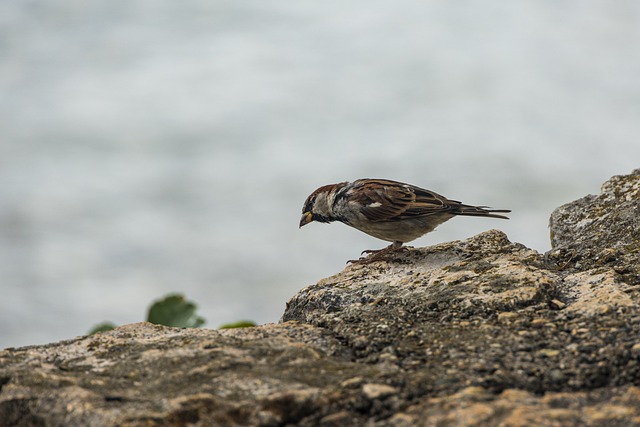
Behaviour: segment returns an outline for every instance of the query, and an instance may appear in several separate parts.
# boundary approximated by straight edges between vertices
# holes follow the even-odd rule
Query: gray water
[[[339,224],[297,227],[303,200],[319,185],[364,177],[392,178],[423,186],[463,202],[513,209],[511,221],[458,217],[412,244],[419,246],[468,237],[493,227],[505,231],[511,239],[541,251],[549,250],[547,218],[555,207],[593,192],[611,175],[627,173],[640,166],[640,2],[632,1],[412,2],[172,1],[0,1],[0,347],[43,343],[80,335],[105,319],[121,324],[143,320],[150,301],[176,291],[196,302],[209,327],[246,318],[262,323],[278,321],[287,299],[299,289],[342,269],[346,260],[387,244]]]

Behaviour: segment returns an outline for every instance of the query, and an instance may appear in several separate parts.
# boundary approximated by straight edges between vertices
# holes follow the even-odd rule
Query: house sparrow
[[[403,244],[434,230],[440,224],[457,215],[508,219],[508,217],[496,214],[512,212],[508,210],[492,210],[487,207],[466,205],[460,202],[448,199],[434,192],[408,184],[384,179],[360,179],[353,182],[345,182],[323,186],[314,191],[305,201],[300,222],[301,227],[313,221],[327,223],[339,221],[372,236],[393,243],[386,248],[377,251],[367,250],[362,253],[372,253],[369,257],[350,262],[369,262],[380,259],[389,252],[402,248]]]

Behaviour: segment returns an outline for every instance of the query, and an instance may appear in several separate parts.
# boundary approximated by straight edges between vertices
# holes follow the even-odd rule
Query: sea
[[[298,226],[303,202],[309,193],[321,185],[369,177],[394,179],[424,187],[465,203],[512,210],[511,220],[455,218],[410,245],[425,246],[466,238],[496,227],[511,239],[543,253],[550,249],[548,217],[556,207],[593,193],[611,176],[629,173],[640,165],[640,3],[634,0],[478,1],[312,1],[24,0],[0,2],[0,348],[42,344],[83,335],[104,320],[120,325],[145,320],[149,304],[175,292],[194,302],[208,329],[245,318],[260,324],[278,322],[287,301],[300,289],[339,272],[365,249],[380,249],[388,244],[338,223]]]

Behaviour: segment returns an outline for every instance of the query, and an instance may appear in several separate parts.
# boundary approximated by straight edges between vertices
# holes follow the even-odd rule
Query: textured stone
[[[373,400],[383,398],[397,393],[399,389],[383,384],[365,384],[362,389],[365,396],[369,399]]]
[[[551,215],[550,222],[551,241],[553,249],[549,254],[551,259],[564,270],[583,271],[599,268],[615,271],[626,284],[637,287],[636,293],[640,288],[640,168],[628,175],[614,176],[604,184],[599,195],[590,195],[557,208]]]
[[[555,210],[551,219],[553,249],[545,255],[509,241],[503,233],[493,230],[465,240],[400,252],[390,260],[346,267],[343,271],[301,290],[288,303],[280,324],[230,330],[178,329],[142,323],[120,327],[112,331],[47,345],[0,351],[0,426],[184,426],[287,426],[502,426],[640,426],[640,292],[638,252],[638,202],[640,171],[609,180],[599,196],[589,196]]]
[[[353,363],[340,355],[344,347],[323,330],[304,325],[287,324],[228,330],[182,329],[140,323],[121,327],[109,332],[48,345],[0,351],[0,425],[63,425],[68,426],[149,425],[276,425],[289,423],[332,407],[337,386],[345,377],[357,375],[373,379],[384,377],[384,373],[376,366]],[[349,394],[356,396],[358,391],[354,390]],[[343,399],[350,393],[340,393]]]

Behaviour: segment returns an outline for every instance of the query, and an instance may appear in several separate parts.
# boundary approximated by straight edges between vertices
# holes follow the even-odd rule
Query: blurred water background
[[[197,303],[209,327],[245,318],[261,323],[277,321],[289,297],[299,289],[339,270],[362,250],[383,247],[387,244],[339,224],[314,224],[298,230],[299,213],[306,196],[319,185],[364,177],[392,178],[423,186],[464,202],[514,210],[510,221],[458,217],[413,243],[416,247],[465,238],[491,228],[501,228],[514,240],[543,252],[549,249],[547,218],[555,207],[593,192],[611,175],[627,173],[640,165],[640,3],[636,1],[365,1],[167,1],[24,0],[0,2],[0,347],[44,343],[83,334],[104,319],[121,324],[144,320],[149,303],[171,292],[180,292]]]

